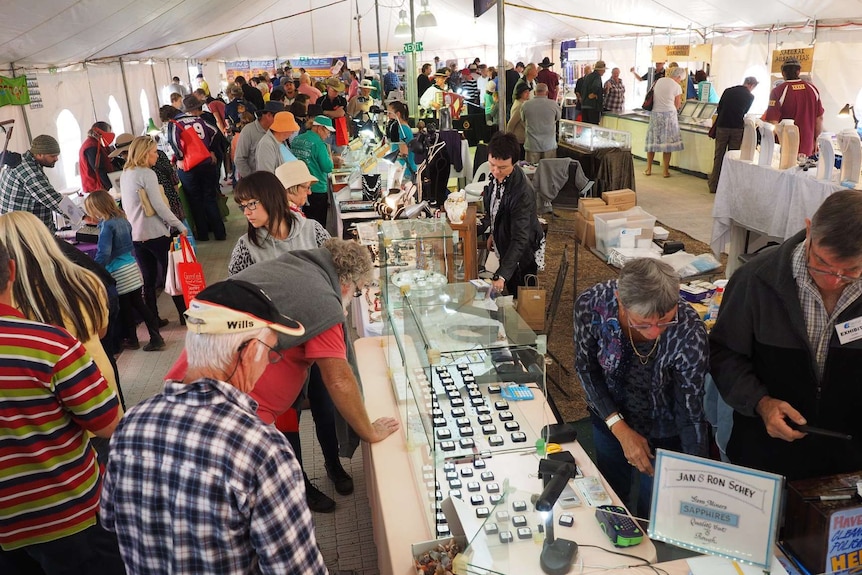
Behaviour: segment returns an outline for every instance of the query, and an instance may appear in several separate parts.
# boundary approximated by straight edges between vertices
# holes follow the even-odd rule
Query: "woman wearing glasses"
[[[663,448],[700,456],[708,456],[708,436],[703,407],[704,383],[708,368],[708,347],[705,327],[694,310],[679,299],[679,277],[669,265],[656,259],[640,258],[626,263],[617,279],[596,285],[580,295],[575,305],[576,370],[586,393],[593,426],[598,468],[614,490],[640,518],[649,518],[655,448]],[[638,483],[636,508],[628,504],[635,470]]]
[[[239,238],[233,250],[228,266],[229,275],[233,275],[255,263],[268,260],[293,250],[319,248],[331,236],[316,220],[306,218],[292,206],[304,206],[312,183],[317,181],[302,161],[294,161],[283,164],[276,169],[276,173],[257,171],[239,181],[234,192],[234,199],[248,221],[247,233]]]

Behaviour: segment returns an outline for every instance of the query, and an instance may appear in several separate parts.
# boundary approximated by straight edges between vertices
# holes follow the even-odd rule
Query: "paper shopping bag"
[[[517,308],[518,313],[534,332],[540,332],[544,330],[545,326],[545,316],[546,290],[539,286],[539,282],[537,276],[531,274],[524,277],[525,285],[518,287]]]

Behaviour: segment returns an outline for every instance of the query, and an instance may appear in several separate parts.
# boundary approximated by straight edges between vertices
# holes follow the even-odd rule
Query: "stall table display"
[[[591,191],[595,197],[605,191],[628,188],[634,190],[635,186],[634,167],[631,150],[631,135],[623,131],[567,120],[560,120],[560,136],[557,152],[557,157],[578,159],[587,179],[597,182]],[[573,202],[577,201],[578,194],[574,193]],[[570,193],[565,196],[571,197]]]

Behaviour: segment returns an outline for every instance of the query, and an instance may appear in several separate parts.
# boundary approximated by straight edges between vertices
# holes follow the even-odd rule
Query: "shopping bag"
[[[177,271],[177,266],[182,260],[182,252],[179,247],[178,238],[171,245],[171,249],[168,254],[168,263],[166,272],[165,287],[165,292],[172,296],[183,295],[182,288],[179,282]]]
[[[525,285],[518,286],[517,309],[518,313],[524,321],[533,331],[540,332],[544,330],[545,326],[545,316],[546,290],[539,286],[539,281],[536,275],[530,274],[524,277]]]
[[[348,130],[346,117],[342,116],[334,119],[336,146],[343,146],[348,145],[350,138]]]
[[[177,263],[176,268],[176,273],[182,292],[186,306],[188,306],[190,301],[196,297],[206,286],[202,265],[198,262],[193,249],[187,237],[181,235],[179,237],[181,249],[180,249],[182,261]]]
[[[653,109],[654,101],[654,91],[651,87],[646,94],[642,107],[643,110],[650,111]]]
[[[192,169],[207,160],[211,159],[211,153],[195,129],[191,126],[185,126],[174,120],[170,120],[176,126],[180,139],[179,145],[183,156],[183,170],[187,171]]]

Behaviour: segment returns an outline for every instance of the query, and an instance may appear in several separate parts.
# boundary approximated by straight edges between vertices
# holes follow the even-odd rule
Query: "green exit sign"
[[[405,43],[403,51],[406,53],[419,52],[424,50],[423,42],[416,42],[414,43]]]

